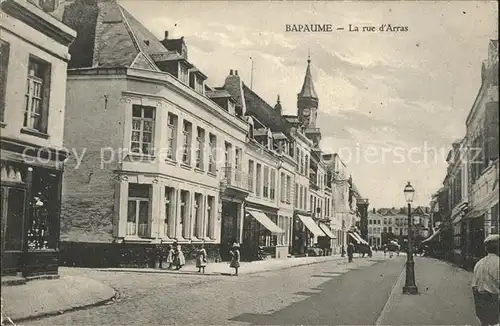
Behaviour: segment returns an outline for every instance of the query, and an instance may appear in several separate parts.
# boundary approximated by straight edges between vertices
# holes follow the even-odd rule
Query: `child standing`
[[[172,269],[172,268],[174,261],[174,251],[171,245],[169,245],[167,251],[167,256],[166,261],[169,265],[168,264],[168,269]]]
[[[181,249],[181,247],[178,243],[174,243],[174,265],[176,266],[176,270],[180,270],[185,263],[185,258],[183,253]]]
[[[232,250],[231,249],[230,253],[232,257],[230,264],[230,267],[235,269],[235,276],[238,276],[238,270],[240,266],[240,257],[239,244],[234,242]]]
[[[206,273],[205,272],[205,268],[207,265],[207,253],[205,249],[203,243],[199,248],[196,257],[196,267],[198,268],[198,272]]]

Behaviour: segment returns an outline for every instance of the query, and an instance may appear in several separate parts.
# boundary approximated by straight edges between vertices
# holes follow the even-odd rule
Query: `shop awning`
[[[472,219],[480,217],[482,215],[487,213],[488,209],[474,209],[467,213],[466,216],[462,219]]]
[[[325,234],[320,228],[314,221],[311,217],[306,216],[302,215],[298,215],[298,216],[302,222],[310,232],[311,232],[316,236],[326,236]]]
[[[440,234],[442,229],[439,229],[435,232],[429,237],[421,242],[422,244],[425,243],[429,242],[430,241],[436,237]]]
[[[320,223],[319,226],[324,233],[330,238],[333,239],[337,239],[337,238],[326,224],[322,223]]]
[[[357,237],[354,233],[350,232],[348,232],[348,236],[349,234],[353,240],[358,244],[362,243],[361,242],[359,238],[360,237]]]
[[[357,232],[353,232],[351,231],[347,233],[359,244],[363,244],[368,245],[368,241],[367,243]]]
[[[267,229],[273,233],[284,233],[284,231],[280,228],[265,214],[261,212],[255,211],[246,211],[251,215],[261,224]]]

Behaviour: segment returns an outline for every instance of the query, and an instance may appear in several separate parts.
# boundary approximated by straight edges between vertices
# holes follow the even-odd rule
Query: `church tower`
[[[308,59],[306,72],[302,88],[298,96],[297,102],[298,114],[299,117],[306,127],[307,128],[316,128],[316,122],[318,106],[318,97],[315,90],[312,78],[310,64],[312,60]]]
[[[303,124],[306,130],[306,136],[312,140],[317,147],[321,138],[321,135],[316,124],[318,113],[318,97],[313,82],[310,65],[312,61],[308,57],[307,63],[307,67],[305,76],[301,91],[298,95],[297,102],[298,115],[299,119]]]

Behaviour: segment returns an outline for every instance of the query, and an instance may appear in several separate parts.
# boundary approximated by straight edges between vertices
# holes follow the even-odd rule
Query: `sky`
[[[251,84],[252,57],[254,64],[252,89],[273,107],[279,93],[284,114],[297,114],[297,93],[301,90],[309,53],[314,84],[319,98],[318,124],[322,132],[321,148],[327,153],[339,153],[362,196],[369,199],[371,208],[406,206],[403,190],[409,180],[416,190],[414,204],[427,206],[432,195],[441,187],[446,171],[446,156],[453,142],[465,137],[465,121],[480,87],[481,62],[487,58],[489,40],[497,38],[498,9],[496,1],[346,2],[316,2],[184,1],[138,1],[127,0],[118,2],[162,40],[166,29],[172,39],[184,36],[188,49],[189,60],[208,76],[208,86],[222,86],[230,69],[237,70],[247,85]],[[286,24],[331,24],[336,31],[322,33],[286,32]],[[381,23],[409,27],[407,32],[378,32]],[[375,26],[377,32],[349,32],[349,23],[353,26]]]

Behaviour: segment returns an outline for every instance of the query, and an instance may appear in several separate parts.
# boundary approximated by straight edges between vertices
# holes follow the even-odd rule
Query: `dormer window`
[[[205,88],[204,81],[208,78],[202,72],[195,67],[193,67],[190,72],[189,81],[189,86],[193,89],[198,93],[201,94],[205,94]]]
[[[178,79],[182,82],[186,84],[189,84],[189,80],[188,69],[183,63],[179,63],[178,67],[179,71]]]

